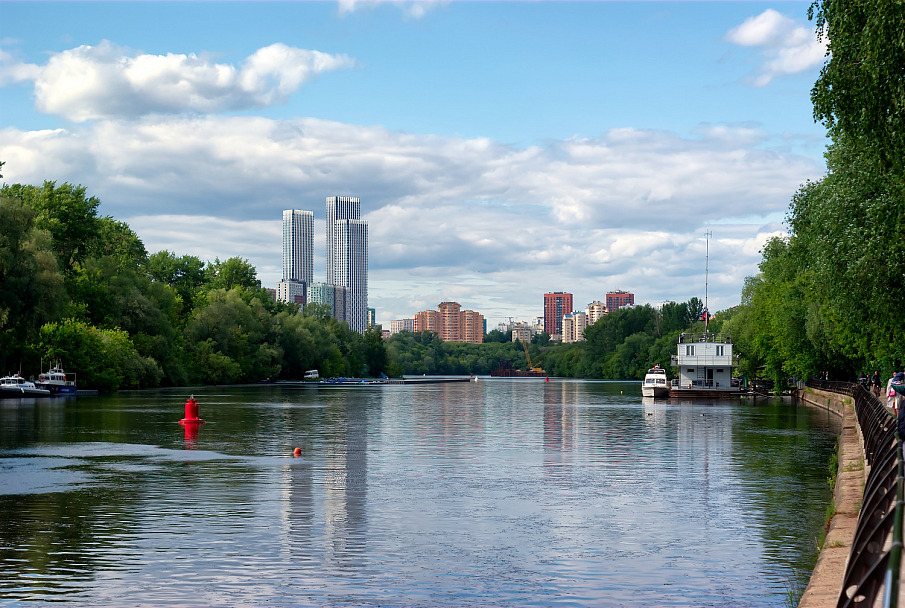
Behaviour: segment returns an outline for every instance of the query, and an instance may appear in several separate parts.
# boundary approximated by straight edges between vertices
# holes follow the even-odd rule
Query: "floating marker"
[[[301,449],[300,447],[296,447],[293,452],[293,456],[296,457],[300,457],[301,453]]]
[[[199,406],[193,395],[185,402],[185,418],[179,421],[179,423],[184,425],[191,424],[200,424],[206,422],[199,418]]]

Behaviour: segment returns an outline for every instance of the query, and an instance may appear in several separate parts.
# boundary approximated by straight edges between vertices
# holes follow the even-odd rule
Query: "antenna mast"
[[[705,304],[704,308],[705,318],[705,335],[709,325],[709,318],[710,318],[708,306],[708,294],[709,272],[709,240],[712,235],[712,231],[708,230],[705,233]]]

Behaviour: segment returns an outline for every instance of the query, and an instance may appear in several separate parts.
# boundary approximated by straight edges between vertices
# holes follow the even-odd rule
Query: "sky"
[[[315,212],[315,281],[324,280],[325,201],[328,196],[358,196],[369,227],[369,301],[382,325],[451,300],[485,315],[490,330],[505,319],[530,320],[542,315],[544,292],[571,292],[577,310],[617,289],[634,292],[636,304],[706,298],[712,312],[739,304],[745,276],[756,275],[764,242],[787,233],[784,217],[798,187],[825,174],[825,127],[814,122],[809,94],[826,56],[803,2],[12,2],[0,0],[0,157],[4,183],[40,184],[47,180],[80,184],[101,201],[99,212],[129,224],[151,253],[165,250],[210,261],[238,256],[253,263],[265,288],[281,280],[281,210],[302,209]]]

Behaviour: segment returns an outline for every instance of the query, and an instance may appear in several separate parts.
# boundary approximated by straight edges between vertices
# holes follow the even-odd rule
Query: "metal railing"
[[[905,471],[903,463],[902,444],[897,437],[896,420],[877,397],[858,384],[826,381],[812,381],[807,384],[813,388],[849,395],[853,398],[855,411],[864,441],[865,458],[871,469],[866,483],[860,512],[837,606],[841,608],[875,606],[890,608],[897,606],[900,585],[899,574],[902,553],[903,509],[905,502]]]

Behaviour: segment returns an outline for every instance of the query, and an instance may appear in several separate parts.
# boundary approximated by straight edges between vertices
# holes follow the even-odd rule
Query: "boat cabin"
[[[678,345],[678,351],[673,363],[678,369],[678,380],[673,382],[678,389],[704,389],[727,390],[731,387],[732,369],[736,367],[732,344],[727,337],[709,332],[701,334],[681,334]]]

